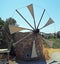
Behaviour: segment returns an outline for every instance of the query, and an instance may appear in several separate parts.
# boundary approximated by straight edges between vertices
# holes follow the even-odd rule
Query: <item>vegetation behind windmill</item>
[[[15,19],[11,18],[6,19],[6,21],[2,20],[2,18],[0,18],[0,30],[4,27],[4,30],[6,30],[7,33],[10,35],[11,35],[12,39],[14,42],[26,34],[23,34],[21,32],[15,33],[15,34],[12,34],[12,36],[9,31],[8,25],[10,24],[10,25],[15,25],[18,26]],[[60,45],[59,45],[60,43],[59,43],[60,42],[60,31],[57,32],[57,33],[49,33],[47,34],[47,33],[42,33],[42,37],[44,37],[46,39],[53,41],[54,43],[53,43],[53,48],[60,48]],[[2,35],[1,31],[0,31],[0,43],[2,39],[4,41],[3,37],[6,38],[7,37],[6,34],[5,35]],[[46,44],[46,42],[44,41],[44,46],[46,47],[47,46],[47,47],[51,47],[50,46]],[[6,36],[6,37],[4,37],[4,36]],[[19,36],[19,35],[21,35]],[[17,37],[17,39],[16,38]],[[27,34],[27,33],[26,33]]]

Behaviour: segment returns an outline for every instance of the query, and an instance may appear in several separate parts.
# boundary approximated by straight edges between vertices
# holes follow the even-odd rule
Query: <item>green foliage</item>
[[[57,32],[57,37],[60,38],[60,31]]]
[[[0,18],[0,28],[4,25],[4,21]]]
[[[57,38],[53,44],[53,48],[60,48],[60,39]]]
[[[1,17],[0,19],[0,30],[4,25],[4,19],[3,21]],[[0,33],[0,42],[3,38],[3,36],[1,30]]]
[[[47,44],[43,39],[44,48],[45,47],[51,48],[49,47],[51,46],[47,45]]]
[[[16,25],[16,20],[10,17],[11,18],[6,19],[6,24],[11,25]]]
[[[10,17],[11,18],[6,19],[4,26],[6,31],[9,33],[10,33],[9,29],[9,25],[17,25],[16,22],[16,20]]]
[[[54,42],[58,39],[56,38],[52,37],[48,39],[51,41],[55,41]]]
[[[60,48],[60,39],[58,38],[57,38],[51,37],[53,38],[49,38],[48,40],[53,41],[53,45],[52,48]],[[47,44],[43,39],[43,42],[44,46],[50,48],[49,44],[48,46]],[[52,42],[51,41],[51,43],[52,43]]]
[[[58,38],[50,38],[49,40],[53,41],[54,43],[53,44],[53,48],[60,48],[60,39]]]
[[[2,32],[0,32],[0,39],[2,36]]]
[[[11,18],[6,19],[6,21],[2,20],[2,18],[0,18],[0,29],[2,29],[2,27],[3,27],[5,31],[9,34],[10,34],[9,27],[7,26],[12,25],[17,25],[16,22],[16,20],[10,17]],[[2,35],[0,33],[0,40],[2,40]],[[3,36],[5,36],[4,34]],[[1,31],[0,30],[0,32],[1,32]]]
[[[0,34],[0,41],[3,40],[3,35],[1,31]]]

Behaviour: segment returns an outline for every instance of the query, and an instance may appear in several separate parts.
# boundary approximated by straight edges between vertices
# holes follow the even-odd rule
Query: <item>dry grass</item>
[[[56,52],[60,52],[60,49],[56,49],[50,48],[43,48],[43,53],[47,61],[48,60],[50,59],[50,55],[51,55]]]

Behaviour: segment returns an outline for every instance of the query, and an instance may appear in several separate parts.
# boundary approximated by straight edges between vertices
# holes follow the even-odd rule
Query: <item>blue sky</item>
[[[44,29],[40,30],[44,32],[49,32],[50,33],[50,32],[57,32],[57,31],[60,31],[60,0],[0,0],[0,16],[3,20],[6,20],[7,18],[12,17],[15,18],[17,20],[17,22],[20,26],[23,26],[23,27],[28,27],[28,25],[25,24],[24,20],[21,17],[19,18],[18,14],[17,13],[15,13],[15,9],[17,9],[20,10],[20,11],[23,15],[26,16],[27,19],[29,20],[31,20],[31,24],[33,24],[33,21],[31,20],[31,17],[30,14],[28,13],[28,11],[26,11],[26,6],[32,3],[34,6],[37,6],[37,7],[34,7],[36,15],[35,15],[36,20],[38,20],[40,16],[42,14],[42,12],[40,13],[40,15],[39,15],[39,13],[38,13],[40,9],[43,11],[42,9],[45,8],[46,10],[48,12],[46,13],[48,15],[48,17],[51,17],[54,20],[55,23],[51,25],[49,27],[44,28]],[[46,21],[41,21],[41,27],[43,24],[46,23]],[[23,8],[22,10],[21,8]],[[39,8],[41,8],[39,9]],[[27,12],[25,13],[25,12]],[[36,9],[35,8],[36,8]],[[37,9],[38,9],[38,10]],[[28,14],[27,13],[28,13]],[[28,16],[29,15],[29,16]],[[29,18],[29,19],[28,19]],[[37,21],[36,21],[37,22]],[[30,28],[30,27],[29,28]]]

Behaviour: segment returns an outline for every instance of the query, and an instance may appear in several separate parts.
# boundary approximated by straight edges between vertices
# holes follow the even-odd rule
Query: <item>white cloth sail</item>
[[[13,25],[9,25],[9,29],[11,34],[18,32],[22,30],[26,30],[26,28],[18,27]]]
[[[29,10],[34,20],[34,16],[33,5],[31,4],[26,7],[29,9]]]
[[[39,57],[37,55],[37,54],[35,46],[35,41],[33,41],[33,45],[32,50],[31,58]]]
[[[50,18],[49,19],[45,25],[41,28],[39,29],[41,29],[55,22]]]

